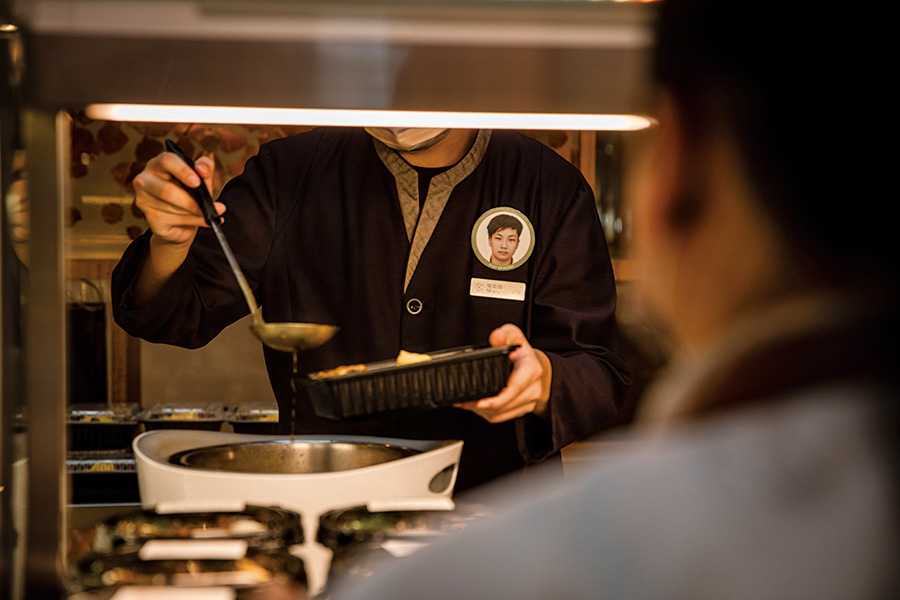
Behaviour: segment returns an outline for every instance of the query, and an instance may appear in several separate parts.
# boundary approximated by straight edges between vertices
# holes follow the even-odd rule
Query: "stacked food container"
[[[159,403],[146,408],[141,414],[140,420],[146,430],[165,429],[193,429],[217,431],[221,429],[226,419],[226,408],[220,403],[210,403],[198,406],[192,406],[180,404],[173,404]]]
[[[161,506],[154,510],[139,510],[101,522],[96,526],[90,550],[70,564],[67,586],[69,600],[100,600],[124,598],[216,598],[235,600],[276,597],[291,600],[301,600],[307,597],[306,576],[302,560],[290,551],[303,541],[303,530],[299,515],[286,510],[231,503],[192,511],[189,506]]]
[[[365,584],[365,580],[390,563],[402,560],[425,546],[450,533],[461,530],[473,522],[489,514],[488,507],[479,504],[456,504],[455,509],[448,511],[416,510],[392,511],[371,511],[365,507],[360,507],[331,511],[321,516],[317,533],[317,540],[333,552],[327,585],[318,598],[325,600],[336,598],[335,591],[344,586]]]
[[[249,401],[240,404],[230,411],[227,416],[227,422],[236,433],[267,434],[278,434],[279,414],[277,405],[273,402],[255,402]]]
[[[232,429],[240,433],[275,434],[278,426],[278,409],[274,402],[246,401],[230,409],[217,402],[194,406],[176,403],[157,403],[143,409],[135,403],[96,404],[74,404],[69,407],[67,417],[68,442],[67,471],[70,477],[71,505],[136,504],[140,502],[132,441],[137,434],[145,430],[168,429],[183,429],[216,431]]]
[[[70,478],[71,504],[102,504],[135,503],[139,501],[137,477],[131,443],[139,428],[139,407],[134,404],[74,404],[69,407],[67,417],[68,441],[67,471]]]

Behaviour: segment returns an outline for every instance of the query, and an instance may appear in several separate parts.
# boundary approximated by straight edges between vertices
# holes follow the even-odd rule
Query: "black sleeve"
[[[154,301],[139,309],[133,308],[131,301],[133,288],[149,250],[150,231],[133,241],[113,272],[111,285],[114,320],[129,334],[146,340],[193,348],[205,345],[225,327],[249,313],[247,304],[212,229],[200,228],[186,260],[166,284]],[[256,289],[274,235],[275,201],[268,184],[272,176],[270,163],[264,146],[259,154],[249,160],[243,174],[229,181],[218,199],[227,206],[222,229],[251,287]]]
[[[520,451],[528,461],[540,460],[578,439],[594,432],[615,415],[625,399],[632,381],[631,373],[625,361],[616,321],[616,287],[608,250],[590,187],[579,174],[576,188],[559,189],[557,181],[547,183],[547,194],[565,194],[557,204],[560,208],[551,215],[544,213],[541,238],[545,241],[540,253],[532,311],[529,341],[533,347],[546,352],[552,367],[549,422],[530,414],[517,422]]]

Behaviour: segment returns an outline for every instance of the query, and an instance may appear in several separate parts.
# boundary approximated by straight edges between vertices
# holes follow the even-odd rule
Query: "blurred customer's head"
[[[894,150],[887,148],[897,128],[892,122],[896,93],[889,90],[890,73],[876,65],[886,65],[891,45],[890,19],[876,5],[852,6],[793,0],[771,4],[714,0],[663,0],[653,74],[659,89],[659,127],[644,178],[648,181],[636,203],[638,250],[646,270],[644,274],[646,298],[683,344],[701,343],[740,314],[784,293],[822,287],[894,286],[897,268],[897,247],[890,207],[897,193],[891,186]]]

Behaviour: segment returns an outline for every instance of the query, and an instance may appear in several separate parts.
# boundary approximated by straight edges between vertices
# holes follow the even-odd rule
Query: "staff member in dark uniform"
[[[518,344],[507,387],[497,396],[455,407],[340,422],[319,418],[301,388],[294,423],[296,433],[341,433],[465,441],[457,484],[458,491],[551,457],[558,461],[560,448],[598,428],[621,404],[631,383],[615,323],[615,284],[590,186],[574,167],[543,145],[518,133],[483,130],[367,129],[321,128],[266,144],[239,175],[225,186],[215,206],[227,215],[222,226],[269,322],[312,322],[339,325],[340,331],[329,343],[301,355],[304,372],[394,357],[401,350],[423,352],[474,344]],[[135,337],[187,347],[200,347],[249,311],[219,248],[192,198],[175,181],[197,186],[197,176],[174,155],[166,153],[153,159],[135,180],[136,206],[145,214],[151,229],[128,248],[112,277],[115,321]],[[511,265],[493,266],[480,244],[487,243],[487,220],[499,213],[515,215],[525,226]],[[291,356],[265,348],[267,367],[282,417],[291,413]],[[200,157],[195,167],[207,180],[212,177],[213,161]]]

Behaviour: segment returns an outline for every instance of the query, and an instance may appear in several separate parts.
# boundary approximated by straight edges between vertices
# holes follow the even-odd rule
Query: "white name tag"
[[[480,278],[472,278],[470,284],[470,295],[478,297],[493,298],[520,301],[525,301],[526,283],[484,279]]]

